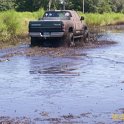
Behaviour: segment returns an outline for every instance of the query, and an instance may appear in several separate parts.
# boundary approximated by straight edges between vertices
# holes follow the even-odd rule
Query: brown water
[[[118,33],[110,30],[105,33],[101,33],[99,39],[116,41],[118,43],[113,45],[92,49],[72,48],[71,47],[70,52],[74,54],[68,54],[61,56],[35,55],[29,56],[22,53],[27,50],[28,49],[35,49],[28,46],[24,45],[11,49],[1,50],[0,57],[1,55],[0,70],[0,116],[9,117],[9,119],[19,117],[27,117],[31,119],[28,123],[35,122],[33,123],[44,124],[54,123],[57,124],[78,124],[76,123],[85,124],[110,124],[117,123],[122,124],[124,123],[121,119],[116,121],[112,119],[112,114],[122,114],[124,111],[124,75],[123,77],[124,69],[124,31],[122,30]],[[23,54],[14,56],[3,57],[11,53],[16,53],[14,52]]]

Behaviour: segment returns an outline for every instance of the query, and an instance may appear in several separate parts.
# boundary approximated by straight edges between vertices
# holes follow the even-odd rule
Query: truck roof
[[[55,12],[53,11],[57,12],[61,11],[60,12],[62,11],[65,12],[66,11],[70,12],[74,12],[74,10],[48,10],[45,12],[51,12],[49,11]]]

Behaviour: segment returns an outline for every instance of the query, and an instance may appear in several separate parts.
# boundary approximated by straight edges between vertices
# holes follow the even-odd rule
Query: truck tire
[[[87,43],[89,39],[89,32],[87,28],[87,26],[85,26],[84,31],[84,35],[83,39],[84,43]]]
[[[75,46],[74,40],[74,36],[73,33],[71,33],[69,32],[64,40],[65,45],[69,47]]]
[[[85,30],[84,36],[83,39],[84,43],[90,42],[89,41],[89,34],[88,30]]]
[[[43,46],[44,43],[43,40],[35,37],[31,37],[31,44],[32,48],[34,46]]]
[[[31,46],[36,46],[38,41],[37,42],[38,39],[34,37],[31,37]]]

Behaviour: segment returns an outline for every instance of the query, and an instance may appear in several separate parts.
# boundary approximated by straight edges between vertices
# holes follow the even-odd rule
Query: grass
[[[28,24],[30,20],[34,20],[41,17],[43,15],[44,11],[43,9],[38,10],[40,11],[34,12],[16,12],[15,10],[5,11],[4,12],[0,12],[0,45],[4,43],[4,44],[8,44],[13,45],[17,44],[19,41],[18,37],[27,36],[28,32]]]
[[[82,14],[80,11],[79,14],[85,17],[85,19],[86,23],[90,26],[104,26],[111,25],[124,24],[124,14],[122,13],[105,13],[101,14],[95,13],[88,13]]]
[[[44,10],[42,9],[38,10],[40,11],[34,12],[17,12],[14,10],[7,11],[1,12],[0,13],[0,44],[7,43],[5,44],[10,44],[14,45],[18,43],[18,36],[27,36],[28,32],[28,24],[30,20],[34,20],[39,18],[43,16]],[[102,26],[109,25],[124,24],[124,14],[120,13],[106,13],[102,14],[94,13],[86,13],[84,14],[78,11],[79,15],[83,15],[88,26]]]

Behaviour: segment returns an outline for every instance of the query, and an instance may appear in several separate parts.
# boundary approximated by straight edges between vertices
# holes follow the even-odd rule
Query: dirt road
[[[87,46],[86,48],[79,47],[73,48],[40,48],[36,47],[34,48],[30,48],[29,45],[23,45],[13,48],[8,49],[4,49],[0,51],[0,124],[36,124],[95,124],[123,124],[124,117],[122,117],[124,112],[124,75],[123,77],[124,69],[124,29],[119,32],[114,32],[110,30],[100,35],[99,40],[103,40],[98,43],[99,44],[93,46],[92,48]],[[104,41],[114,41],[118,44],[105,45],[106,43],[108,44],[111,42],[101,42]],[[102,43],[105,46],[101,46]]]

